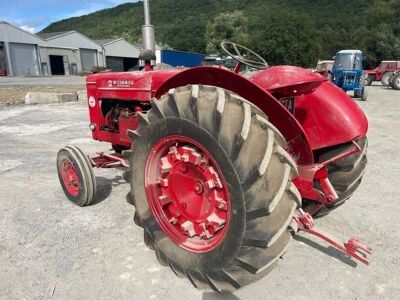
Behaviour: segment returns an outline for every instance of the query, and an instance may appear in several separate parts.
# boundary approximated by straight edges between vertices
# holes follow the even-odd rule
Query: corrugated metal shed
[[[127,71],[134,67],[138,65],[139,61],[138,58],[140,51],[139,49],[121,37],[116,39],[109,39],[95,40],[95,42],[102,46],[103,50],[103,54],[105,58],[106,67],[114,72],[118,72]]]
[[[123,38],[120,38],[116,39],[111,39],[95,40],[95,42],[102,46],[104,50],[105,54],[105,56],[122,57],[138,58],[140,50],[130,43],[124,39]]]
[[[0,64],[2,67],[1,73],[13,76],[41,76],[40,59],[38,52],[38,46],[45,43],[45,41],[38,37],[30,33],[1,20],[0,23],[0,32],[1,52],[2,52]]]
[[[0,41],[7,42],[19,43],[32,44],[36,44],[36,45],[45,43],[45,41],[37,36],[30,33],[19,28],[14,26],[8,22],[0,21]]]
[[[38,34],[38,36],[43,38],[47,43],[47,47],[60,48],[79,49],[79,59],[73,64],[77,63],[77,72],[83,71],[86,72],[90,72],[93,67],[98,66],[104,66],[104,58],[103,51],[102,47],[95,42],[89,38],[75,31],[69,31],[65,32],[47,33],[42,34]],[[64,61],[65,65],[64,69],[66,69],[68,62]],[[75,73],[74,71],[69,73]]]
[[[102,47],[87,37],[75,31],[69,31],[67,32],[50,33],[40,34],[36,34],[46,40],[49,45],[61,47],[81,48],[86,49],[94,49],[100,52],[102,51]]]
[[[160,53],[160,62],[163,63],[170,65],[174,67],[193,67],[202,65],[205,55],[197,53],[188,52],[171,50],[161,50]]]

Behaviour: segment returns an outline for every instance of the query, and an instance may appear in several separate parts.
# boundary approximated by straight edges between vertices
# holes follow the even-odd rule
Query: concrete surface
[[[77,93],[78,101],[82,101],[87,102],[88,98],[87,100],[87,92],[86,90],[84,91],[78,91]]]
[[[349,202],[326,217],[317,221],[318,227],[343,239],[354,234],[374,248],[372,263],[369,267],[354,262],[323,243],[303,233],[290,244],[288,251],[277,267],[269,276],[229,296],[220,296],[210,292],[200,292],[193,288],[186,279],[178,279],[170,269],[159,265],[153,252],[145,247],[142,237],[144,233],[133,223],[133,207],[124,201],[130,187],[121,179],[121,172],[116,170],[96,170],[99,192],[95,205],[81,209],[67,201],[58,182],[55,164],[57,150],[67,144],[76,144],[88,153],[109,149],[108,145],[92,141],[88,127],[88,115],[86,105],[81,102],[58,105],[47,105],[29,106],[0,110],[0,299],[183,299],[187,300],[238,299],[398,299],[400,292],[400,233],[398,226],[400,211],[399,193],[400,181],[399,171],[400,167],[400,92],[378,86],[371,86],[369,102],[359,103],[366,112],[370,121],[368,158],[369,162],[363,183]]]
[[[86,77],[82,76],[50,76],[48,77],[0,77],[0,88],[7,87],[23,87],[36,86],[34,87],[43,86],[79,86],[84,87],[85,83]]]
[[[25,99],[25,103],[28,104],[34,105],[35,104],[43,104],[60,103],[73,102],[78,101],[78,93],[56,93],[36,92],[30,92],[26,94]]]

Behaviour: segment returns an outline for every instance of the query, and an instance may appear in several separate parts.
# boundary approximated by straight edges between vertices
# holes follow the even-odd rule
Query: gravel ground
[[[90,139],[87,108],[81,103],[60,105],[5,108],[0,111],[0,299],[188,299],[338,299],[398,299],[400,291],[400,233],[397,229],[400,210],[398,193],[400,184],[399,170],[400,132],[400,92],[373,85],[369,90],[369,101],[360,104],[369,117],[369,161],[363,183],[349,202],[326,217],[317,221],[318,227],[343,239],[353,234],[367,242],[375,250],[369,267],[354,262],[323,243],[303,233],[290,244],[287,254],[274,271],[267,277],[227,297],[208,292],[203,293],[193,288],[186,279],[179,279],[167,268],[159,265],[153,252],[145,247],[142,237],[144,233],[133,223],[133,207],[125,202],[125,196],[129,189],[118,170],[96,170],[99,191],[95,205],[81,209],[67,201],[58,182],[55,165],[57,150],[67,144],[76,144],[88,153],[108,149],[108,145],[95,142]]]
[[[25,95],[29,92],[70,93],[73,93],[85,89],[85,77],[77,76],[53,76],[49,77],[0,77],[0,107],[20,105],[25,102]]]

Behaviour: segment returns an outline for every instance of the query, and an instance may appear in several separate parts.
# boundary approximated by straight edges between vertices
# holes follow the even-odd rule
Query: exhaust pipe
[[[151,23],[150,14],[150,8],[149,1],[151,0],[143,0],[144,10],[144,24],[142,27],[142,31],[143,49],[145,50],[149,50],[153,51],[154,54],[155,52],[155,34],[154,27]]]

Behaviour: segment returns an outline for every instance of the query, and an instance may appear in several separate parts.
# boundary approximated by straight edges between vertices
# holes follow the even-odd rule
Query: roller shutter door
[[[81,61],[82,66],[82,70],[85,72],[89,72],[95,66],[97,66],[97,52],[96,50],[86,49],[80,49]]]
[[[114,57],[108,56],[107,55],[106,60],[107,69],[109,69],[114,72],[123,72],[124,70],[124,59],[121,57]]]
[[[14,76],[40,76],[39,60],[36,45],[26,44],[11,43],[9,44],[11,63]]]

